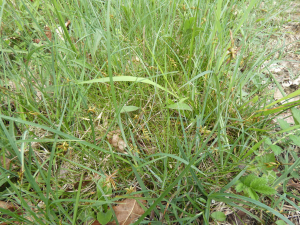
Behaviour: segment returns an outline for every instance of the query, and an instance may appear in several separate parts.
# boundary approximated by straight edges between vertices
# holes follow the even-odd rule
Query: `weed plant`
[[[134,224],[163,224],[207,224],[213,220],[223,220],[223,214],[214,213],[225,207],[232,212],[240,210],[257,220],[263,222],[259,213],[267,211],[288,223],[293,224],[279,212],[284,203],[288,202],[299,209],[289,198],[285,182],[288,176],[299,164],[298,156],[287,150],[274,151],[279,135],[283,134],[285,138],[298,135],[299,123],[292,127],[286,124],[275,132],[273,121],[274,116],[297,105],[298,101],[281,105],[277,111],[272,99],[272,91],[267,88],[272,79],[263,69],[279,58],[274,56],[280,46],[270,48],[267,44],[272,34],[279,32],[277,28],[286,21],[275,20],[284,9],[279,8],[282,2],[251,0],[214,1],[210,0],[161,0],[119,1],[73,0],[57,1],[1,0],[0,20],[1,24],[0,127],[1,164],[0,171],[1,201],[11,202],[19,206],[18,210],[11,211],[0,207],[0,220],[6,223],[39,224],[86,224],[98,212],[104,217],[118,200],[124,198],[134,198],[130,190],[134,189],[147,203],[143,205],[144,212]],[[272,170],[284,164],[279,159],[288,162],[289,153],[294,160],[294,165],[285,165],[283,175],[278,178]],[[103,178],[110,187],[108,193],[103,187]],[[294,109],[295,121],[299,121],[298,111]],[[284,195],[277,190],[279,185],[283,186]],[[110,213],[110,217],[113,221],[117,213]]]

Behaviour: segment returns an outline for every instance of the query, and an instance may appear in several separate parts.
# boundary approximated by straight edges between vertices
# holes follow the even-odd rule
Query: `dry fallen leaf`
[[[0,201],[0,208],[12,211],[16,211],[14,210],[18,208],[14,205],[14,204],[10,202]]]
[[[46,24],[44,27],[45,36],[46,35],[51,42],[52,39],[52,34],[50,29]]]
[[[133,223],[145,212],[141,206],[139,205],[138,201],[142,202],[142,204],[146,205],[146,201],[144,200],[129,199],[125,199],[125,200],[118,202],[118,205],[113,207],[113,209],[115,213],[117,218],[120,225],[129,225]],[[108,225],[116,225],[116,223],[114,220],[113,222],[109,222]],[[134,195],[137,197],[142,197],[139,195]]]
[[[120,129],[115,131],[109,132],[109,134],[107,136],[109,142],[113,147],[117,148],[118,151],[122,153],[125,153],[125,149],[126,145],[125,141],[121,138],[119,137],[121,133]]]
[[[33,39],[33,42],[37,44],[39,44],[41,40],[39,39]]]

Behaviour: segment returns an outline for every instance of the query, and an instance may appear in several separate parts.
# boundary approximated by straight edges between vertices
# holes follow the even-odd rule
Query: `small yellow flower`
[[[130,194],[134,192],[135,192],[135,188],[132,186],[128,187],[130,188],[125,188],[126,192],[126,194]]]
[[[89,107],[88,112],[89,113],[91,113],[96,114],[95,107]]]
[[[61,143],[63,144],[57,146],[58,148],[63,150],[64,151],[68,150],[69,146],[69,144],[65,142]]]

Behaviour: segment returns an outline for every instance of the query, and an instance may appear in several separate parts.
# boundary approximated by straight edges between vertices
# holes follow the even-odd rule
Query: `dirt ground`
[[[281,86],[284,91],[285,95],[283,95],[275,83],[274,81],[269,87],[271,90],[275,90],[274,95],[274,100],[277,100],[281,98],[294,92],[299,89],[300,81],[300,0],[290,2],[291,6],[285,15],[290,21],[289,23],[283,24],[280,30],[281,36],[272,37],[268,44],[271,47],[276,48],[280,48],[280,51],[275,55],[279,57],[279,61],[270,65],[268,72],[273,74],[277,81]],[[277,117],[282,118],[291,124],[294,124],[294,120],[292,116],[290,110]],[[296,96],[296,97],[290,100],[291,101],[300,100],[300,96]]]
[[[264,74],[270,76],[270,72],[275,78],[280,85],[285,94],[282,94],[275,82],[272,82],[268,87],[273,94],[274,100],[278,100],[300,89],[300,0],[295,1],[291,1],[289,10],[285,11],[284,15],[284,19],[288,21],[281,26],[276,35],[272,36],[266,46],[271,51],[275,49],[281,49],[274,56],[278,59],[274,64],[269,61],[266,61],[262,67]],[[226,223],[222,223],[222,225],[236,224],[240,225],[245,224],[257,224],[257,221],[246,216],[246,213],[237,210],[236,214],[227,213],[228,219]],[[300,212],[291,205],[285,203],[283,207],[282,211],[289,220],[295,224],[300,224]],[[277,124],[277,119],[283,119],[291,125],[296,125],[290,110],[289,110],[276,117],[273,121]],[[300,183],[291,179],[290,179],[287,185],[288,188],[299,197],[300,189]],[[262,213],[266,225],[275,225],[272,215],[266,213]],[[290,102],[300,100],[300,95],[299,95],[289,100]],[[224,208],[220,207],[220,211],[226,212],[227,209],[224,204]],[[294,151],[299,152],[299,148],[295,147]],[[294,203],[297,204],[294,198]],[[282,18],[278,18],[280,21]]]

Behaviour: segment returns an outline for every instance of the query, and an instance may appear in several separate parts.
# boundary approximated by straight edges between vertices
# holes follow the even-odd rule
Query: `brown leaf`
[[[119,137],[121,133],[120,129],[115,131],[111,131],[107,136],[109,142],[113,147],[117,148],[118,151],[122,153],[125,153],[125,149],[126,145],[125,141],[121,138]]]
[[[146,202],[145,200],[127,199],[125,199],[125,200],[118,202],[118,205],[113,207],[113,209],[115,213],[117,218],[120,225],[129,225],[133,223],[137,219],[145,212],[141,206],[139,205],[138,201],[142,202],[145,206]],[[114,220],[113,222],[109,222],[108,225],[116,225],[116,223]],[[136,197],[140,197],[140,195],[135,195]]]
[[[40,42],[40,39],[33,39],[33,42],[37,44],[41,43]]]
[[[228,222],[230,222],[232,224],[241,225],[246,224],[243,221],[247,214],[244,212],[240,210],[236,213],[235,212],[229,215],[228,216]]]
[[[5,210],[15,211],[17,208],[14,204],[10,202],[0,201],[0,208],[7,209]]]
[[[52,40],[52,34],[50,28],[46,25],[45,27],[44,25],[44,30],[46,31],[44,31],[46,36],[47,36],[50,41]]]

